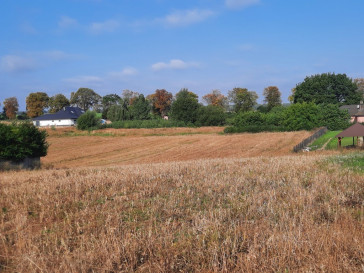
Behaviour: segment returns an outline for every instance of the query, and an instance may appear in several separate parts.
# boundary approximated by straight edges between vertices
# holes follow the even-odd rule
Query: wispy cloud
[[[90,25],[90,31],[95,34],[98,34],[106,32],[113,32],[119,28],[120,24],[117,20],[107,20],[103,22],[95,22]]]
[[[133,76],[137,74],[138,74],[138,70],[132,67],[127,67],[120,71],[114,71],[109,73],[108,75],[113,78],[123,78],[127,76]]]
[[[103,80],[101,77],[88,75],[83,75],[85,76],[78,76],[64,79],[63,81],[73,84],[76,84],[80,86],[86,86],[89,84],[100,84],[104,81]]]
[[[253,48],[255,48],[253,44],[245,43],[246,44],[242,44],[238,46],[238,49],[242,51],[251,51],[255,49]]]
[[[186,69],[192,67],[197,67],[198,65],[198,63],[194,62],[187,62],[177,59],[172,59],[167,63],[163,62],[159,62],[152,65],[152,70],[156,71],[163,70],[179,70]]]
[[[34,70],[37,68],[37,65],[33,58],[14,55],[6,55],[1,58],[1,67],[3,71],[10,72],[18,73],[19,72],[26,72]]]
[[[76,19],[66,16],[62,16],[59,21],[58,24],[59,27],[62,28],[67,28],[74,27],[78,25],[78,21]]]
[[[27,34],[32,34],[30,35],[38,34],[38,32],[34,26],[33,26],[28,22],[24,22],[26,23],[21,24],[20,28],[22,32],[23,32]]]
[[[215,14],[215,12],[208,10],[192,9],[194,10],[186,10],[176,11],[162,18],[157,19],[156,21],[162,23],[167,26],[183,26],[190,25],[196,23],[198,23],[206,20]]]
[[[260,2],[260,0],[225,0],[225,4],[228,8],[235,9],[247,7],[253,5],[259,4]]]

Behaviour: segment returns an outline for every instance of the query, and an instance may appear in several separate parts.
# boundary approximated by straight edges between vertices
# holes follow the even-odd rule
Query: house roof
[[[44,120],[53,120],[76,119],[85,112],[81,108],[77,107],[64,107],[63,109],[53,114],[48,114],[33,118],[33,120],[37,121]]]
[[[355,124],[351,126],[342,132],[335,136],[338,137],[351,137],[360,136],[364,136],[364,126],[359,123],[355,123]]]
[[[364,106],[363,104],[359,104],[357,105],[344,105],[339,108],[342,110],[348,110],[350,116],[364,116]]]

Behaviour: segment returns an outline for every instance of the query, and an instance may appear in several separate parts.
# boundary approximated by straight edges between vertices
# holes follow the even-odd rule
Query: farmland
[[[290,151],[294,145],[309,135],[308,132],[246,134],[225,136],[218,133],[220,128],[179,129],[95,132],[93,136],[79,135],[75,132],[49,131],[50,150],[43,163],[50,169],[0,173],[0,269],[6,272],[237,272],[336,272],[359,272],[364,268],[364,181],[362,173],[340,166],[340,160],[330,160],[339,155],[335,152],[317,152],[293,155]]]

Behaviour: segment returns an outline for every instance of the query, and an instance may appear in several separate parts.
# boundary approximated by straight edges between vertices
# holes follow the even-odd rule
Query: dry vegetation
[[[319,153],[288,155],[292,147],[309,134],[308,132],[292,133],[246,134],[227,136],[219,135],[211,129],[193,129],[187,137],[184,130],[163,129],[155,131],[141,130],[112,132],[114,136],[66,136],[60,131],[50,131],[51,150],[45,161],[57,168],[45,170],[0,173],[0,272],[295,272],[360,272],[364,270],[364,179],[362,175],[329,162],[327,156]],[[169,157],[176,162],[145,164],[141,162],[167,161]],[[66,143],[73,145],[78,149],[69,149]],[[105,165],[97,167],[84,167],[88,165]]]
[[[75,131],[71,129],[48,130],[50,146],[48,155],[41,162],[46,166],[52,166],[56,168],[68,168],[84,166],[107,166],[146,163],[154,163],[202,159],[250,157],[266,155],[273,156],[291,154],[292,147],[311,134],[305,131],[299,132],[273,133],[222,135],[223,127],[205,127],[203,128],[180,128],[158,129],[113,129],[97,131],[90,137],[87,132]]]
[[[362,176],[323,162],[324,156],[302,156],[260,157],[241,159],[221,159],[97,168],[81,168],[57,170],[47,170],[1,173],[0,262],[2,270],[12,272],[186,272],[242,271],[249,272],[318,272],[358,272],[364,270],[364,181]]]

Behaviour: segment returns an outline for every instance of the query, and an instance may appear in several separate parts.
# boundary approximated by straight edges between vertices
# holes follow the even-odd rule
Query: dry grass
[[[107,166],[146,163],[155,163],[202,159],[247,157],[262,156],[277,156],[290,154],[294,146],[311,134],[305,131],[299,132],[271,133],[224,135],[219,134],[224,128],[218,127],[205,127],[203,128],[180,128],[158,129],[112,129],[95,132],[90,136],[83,132],[81,136],[67,136],[73,128],[67,129],[48,130],[50,146],[48,154],[42,161],[44,165],[56,168],[68,168],[84,166]],[[75,133],[80,134],[79,130]],[[101,133],[105,135],[96,135]]]
[[[242,159],[217,159],[110,167],[79,168],[56,170],[46,170],[2,173],[0,179],[0,270],[7,272],[337,272],[360,272],[364,270],[364,178],[358,174],[321,162],[325,157],[317,154],[312,156],[257,157]]]

